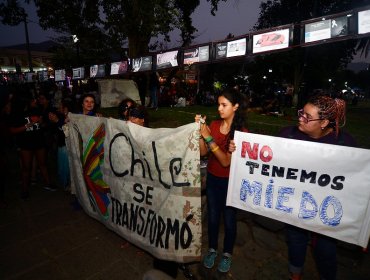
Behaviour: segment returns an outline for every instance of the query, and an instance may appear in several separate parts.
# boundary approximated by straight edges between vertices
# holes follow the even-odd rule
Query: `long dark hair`
[[[236,130],[241,131],[246,128],[247,124],[247,102],[245,96],[235,89],[233,88],[227,88],[222,91],[218,96],[218,97],[222,96],[224,97],[231,102],[234,107],[237,103],[239,106],[235,112],[228,136],[227,147],[229,144],[230,140],[234,139],[234,135]]]

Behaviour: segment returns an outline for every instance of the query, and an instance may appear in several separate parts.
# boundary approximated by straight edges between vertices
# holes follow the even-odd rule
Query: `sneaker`
[[[207,254],[204,258],[203,261],[203,265],[207,268],[212,268],[214,266],[215,260],[217,257],[217,251],[211,248],[211,249],[208,250]]]
[[[50,191],[56,191],[56,188],[54,186],[50,185],[46,185],[45,187],[44,185],[44,189]]]
[[[218,266],[218,271],[225,273],[229,271],[231,266],[232,260],[232,256],[230,255],[231,254],[225,253],[223,254]]]

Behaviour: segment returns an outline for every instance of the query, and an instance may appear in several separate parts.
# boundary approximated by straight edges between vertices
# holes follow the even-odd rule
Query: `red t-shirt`
[[[226,153],[228,150],[227,139],[228,141],[228,134],[222,134],[220,131],[220,127],[222,123],[223,120],[216,120],[211,122],[210,127],[212,137],[213,137],[214,141],[219,147],[222,151]],[[229,175],[230,167],[223,167],[213,153],[210,153],[210,154],[208,158],[208,163],[207,168],[208,172],[215,176],[226,178],[230,176]],[[242,132],[247,132],[247,130],[243,128]]]

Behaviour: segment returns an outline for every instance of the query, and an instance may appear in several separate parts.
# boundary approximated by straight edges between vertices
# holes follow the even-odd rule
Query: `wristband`
[[[209,137],[204,138],[205,142],[208,143],[212,141],[213,141],[213,137],[211,136],[207,136]]]
[[[218,149],[219,151],[219,146],[214,147],[216,148],[211,149],[212,153],[215,153]]]

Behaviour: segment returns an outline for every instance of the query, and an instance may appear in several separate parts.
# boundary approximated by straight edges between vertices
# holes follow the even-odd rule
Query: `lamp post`
[[[79,37],[78,39],[77,35],[72,35],[73,42],[76,46],[77,60],[77,62],[78,64],[80,59],[79,58]]]
[[[26,42],[27,51],[29,67],[30,72],[33,72],[32,59],[30,48],[29,37],[28,28],[27,19],[27,15],[25,12],[23,15],[23,19],[25,28]]]

